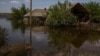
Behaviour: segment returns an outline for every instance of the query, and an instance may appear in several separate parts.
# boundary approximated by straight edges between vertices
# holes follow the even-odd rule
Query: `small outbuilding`
[[[76,19],[80,22],[86,22],[90,19],[90,15],[86,8],[85,8],[79,3],[75,4],[71,9],[71,11],[75,16],[79,17]]]

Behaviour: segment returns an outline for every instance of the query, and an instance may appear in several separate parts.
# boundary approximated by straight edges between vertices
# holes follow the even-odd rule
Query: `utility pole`
[[[30,43],[29,43],[31,48],[30,48],[29,52],[30,51],[29,55],[30,53],[30,56],[32,56],[32,0],[30,0],[30,17],[29,21],[30,27]]]
[[[32,22],[32,0],[30,0],[30,21],[29,19],[30,23],[30,44],[32,44],[32,24],[31,26]]]

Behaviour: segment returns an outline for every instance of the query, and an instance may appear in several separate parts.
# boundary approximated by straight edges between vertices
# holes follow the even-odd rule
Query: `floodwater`
[[[66,27],[68,28],[49,28],[45,29],[45,31],[38,32],[32,31],[32,45],[35,51],[36,50],[38,52],[47,53],[48,56],[83,56],[81,55],[88,56],[100,56],[100,32],[98,31],[93,31],[84,29],[80,30],[70,27]],[[8,32],[6,33],[8,33],[7,37],[8,41],[7,41],[8,43],[14,45],[12,44],[24,42],[27,43],[25,44],[29,43],[29,30],[28,28],[20,27],[22,28],[18,27],[14,27],[14,26],[10,21],[5,18],[7,17],[4,17],[0,18],[0,25],[3,29],[4,27]]]

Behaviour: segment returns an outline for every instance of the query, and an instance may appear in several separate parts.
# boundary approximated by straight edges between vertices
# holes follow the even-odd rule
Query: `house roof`
[[[89,14],[89,12],[79,3],[77,3],[72,5],[68,8],[72,10],[71,11],[74,15],[79,16],[81,14]],[[47,15],[48,9],[34,9],[32,12],[32,16],[35,17],[45,17]],[[30,12],[26,14],[25,13],[24,17],[29,17],[30,13]]]
[[[85,8],[79,3],[75,4],[71,9],[71,12],[76,15],[78,16],[80,14],[89,14],[89,13],[86,8]]]
[[[45,13],[47,13],[47,9],[34,9],[32,12],[32,16],[37,17],[44,17],[48,14]],[[30,12],[26,14],[25,13],[24,17],[29,17],[30,13]]]

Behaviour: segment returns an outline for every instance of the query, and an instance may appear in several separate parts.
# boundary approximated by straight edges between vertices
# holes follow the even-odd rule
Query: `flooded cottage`
[[[90,14],[89,13],[86,8],[85,8],[79,3],[75,4],[77,5],[73,5],[75,6],[71,8],[71,12],[76,16],[79,18],[76,20],[79,20],[79,22],[87,22],[89,19]]]
[[[45,9],[34,9],[32,12],[32,19],[34,19],[33,22],[34,20],[38,22],[34,22],[34,23],[38,23],[39,22],[37,21],[42,21],[39,23],[43,24],[46,18],[47,12],[48,11],[45,7]],[[24,15],[24,22],[27,24],[29,21],[30,16],[30,12]]]
[[[76,5],[72,5],[68,8],[71,10],[72,14],[75,14],[73,15],[77,16],[77,22],[79,22],[83,24],[88,24],[90,22],[89,18],[90,20],[90,15],[88,11],[87,12],[86,8],[85,8],[79,3],[74,4]],[[49,10],[48,11],[45,7],[45,9],[34,9],[32,12],[32,19],[34,19],[33,22],[35,20],[34,24],[35,23],[45,24],[44,23],[46,19],[46,16]],[[30,15],[30,12],[24,15],[24,21],[27,25],[29,19],[28,19]]]

